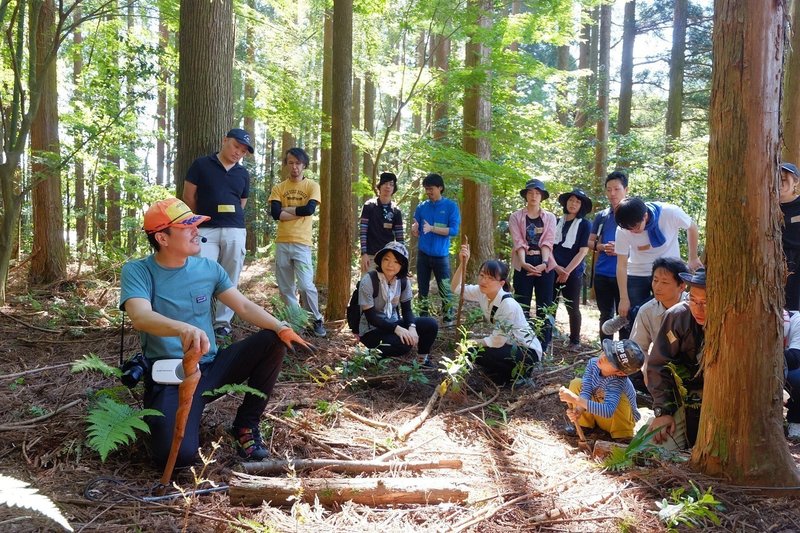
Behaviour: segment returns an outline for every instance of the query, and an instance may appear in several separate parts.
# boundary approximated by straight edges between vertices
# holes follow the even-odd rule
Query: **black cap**
[[[640,370],[645,360],[645,354],[637,343],[629,339],[625,339],[620,341],[615,341],[611,339],[604,339],[602,345],[605,354],[612,366],[628,375],[630,375]]]
[[[226,138],[232,138],[243,144],[247,146],[249,153],[254,154],[254,148],[253,148],[250,134],[243,129],[237,128],[233,128],[226,134]]]
[[[800,172],[797,167],[797,166],[791,163],[783,162],[781,164],[781,170],[784,170],[793,174],[797,177],[800,177]]]
[[[701,288],[706,288],[706,272],[704,268],[699,268],[696,272],[692,274],[688,273],[679,273],[680,278],[684,281],[689,285]]]
[[[546,189],[544,184],[542,180],[538,179],[530,179],[526,184],[524,189],[520,190],[520,195],[523,199],[527,199],[527,191],[529,190],[536,189],[540,191],[543,200],[549,199],[549,193]]]
[[[571,196],[574,196],[580,200],[582,206],[577,216],[581,217],[592,210],[592,201],[581,188],[573,188],[572,192],[566,192],[559,195],[558,201],[566,211],[567,202]]]

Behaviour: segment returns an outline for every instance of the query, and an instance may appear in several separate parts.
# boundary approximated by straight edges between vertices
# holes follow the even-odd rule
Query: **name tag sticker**
[[[206,295],[201,295],[196,297],[196,303],[202,303],[208,300]]]
[[[392,223],[384,222],[383,225],[384,229],[392,229],[393,226]]]
[[[644,245],[638,246],[637,249],[639,251],[645,251],[650,249],[651,247],[651,245],[650,244],[646,244]]]
[[[793,216],[790,220],[791,223],[795,223],[800,222],[800,215]]]
[[[220,204],[222,205],[218,205],[218,212],[221,213],[234,213],[236,212],[235,207],[234,205],[224,205]]]
[[[543,227],[536,227],[535,230],[535,234],[542,234],[543,232]]]
[[[666,335],[669,342],[671,344],[675,343],[677,341],[677,337],[675,335],[672,330],[671,330],[667,332],[667,335]]]

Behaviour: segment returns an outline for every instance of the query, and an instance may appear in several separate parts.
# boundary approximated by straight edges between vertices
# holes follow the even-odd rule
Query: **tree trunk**
[[[705,347],[702,362],[705,382],[698,436],[690,461],[705,474],[724,477],[736,483],[760,486],[795,486],[800,484],[800,477],[783,435],[782,391],[784,363],[781,309],[783,302],[784,268],[781,246],[781,214],[778,197],[779,122],[784,31],[783,1],[717,0],[714,15],[712,92],[711,96],[708,195],[708,303]],[[730,220],[748,220],[742,231],[730,231]]]
[[[352,112],[351,117],[353,130],[358,130],[361,122],[361,80],[356,76],[354,76],[352,84]],[[351,166],[352,172],[352,182],[357,183],[360,177],[359,172],[359,151],[357,145],[353,143],[352,148],[352,162]]]
[[[50,283],[64,278],[66,273],[66,256],[60,174],[60,150],[58,130],[58,91],[56,62],[46,63],[46,56],[54,48],[55,25],[56,19],[54,0],[45,0],[30,7],[38,10],[38,17],[31,17],[31,22],[37,21],[36,27],[31,27],[31,33],[35,33],[36,57],[31,59],[35,62],[35,70],[41,73],[39,79],[41,90],[39,107],[31,126],[32,179],[36,184],[33,188],[32,201],[34,224],[33,246],[29,275],[32,283]]]
[[[561,72],[563,77],[558,81],[556,101],[556,111],[559,123],[565,127],[569,125],[569,102],[568,81],[565,74],[569,70],[570,64],[570,49],[569,45],[562,45],[557,48],[557,67]]]
[[[673,30],[672,47],[670,63],[670,80],[666,119],[666,153],[672,153],[672,142],[680,137],[682,118],[683,86],[686,40],[686,31],[688,12],[688,0],[675,0],[673,20]]]
[[[336,206],[336,224],[330,224],[330,244],[336,243],[329,248],[328,277],[329,290],[326,308],[326,316],[328,320],[338,320],[344,318],[350,295],[351,268],[354,227],[352,192],[352,121],[351,117],[352,105],[352,52],[353,0],[334,0],[333,10],[332,71],[331,158],[331,192],[328,203],[330,212],[332,206]]]
[[[158,76],[157,103],[157,107],[156,111],[157,117],[156,162],[156,185],[165,186],[166,143],[167,129],[167,88],[169,75],[166,64],[166,58],[163,54],[160,58],[161,63]],[[159,45],[162,50],[167,50],[169,39],[169,33],[168,28],[164,20],[164,13],[160,8],[159,15]]]
[[[250,194],[245,211],[246,237],[245,247],[248,252],[254,255],[258,245],[257,241],[259,230],[257,231],[259,215],[263,212],[268,212],[268,207],[259,205],[259,197],[256,193],[255,185],[256,177],[259,174],[255,168],[251,172]],[[244,128],[251,136],[254,148],[258,151],[255,116],[255,102],[256,92],[253,77],[248,73],[244,73],[244,111],[243,124]],[[254,21],[247,18],[246,23],[246,38],[247,46],[246,51],[247,63],[251,65],[256,64],[255,53],[255,46]],[[248,5],[252,10],[256,10],[255,0],[248,0]]]
[[[120,247],[121,212],[120,202],[121,196],[120,167],[119,148],[116,144],[112,144],[109,148],[110,152],[105,167],[107,171],[106,183],[105,212],[106,217],[105,234],[105,243],[110,244],[115,247]]]
[[[265,502],[280,506],[291,506],[299,493],[303,501],[313,503],[317,497],[321,505],[329,506],[350,501],[357,504],[376,506],[404,504],[435,504],[451,502],[465,502],[469,496],[468,490],[458,478],[439,478],[435,479],[415,478],[366,478],[344,479],[284,478],[262,478],[240,474],[243,479],[235,478],[231,479],[229,493],[231,502],[236,505],[260,505]]]
[[[631,123],[632,88],[633,80],[633,51],[636,32],[636,7],[635,0],[628,0],[625,5],[625,11],[623,27],[623,33],[622,54],[620,70],[620,80],[619,107],[617,125],[617,132],[621,137],[630,133]],[[624,159],[624,141],[620,141],[619,153]]]
[[[789,37],[790,49],[787,53],[786,62],[784,68],[784,85],[782,111],[783,125],[783,138],[784,142],[782,159],[796,164],[800,163],[800,0],[792,0],[791,5],[791,14],[790,27],[792,32]]]
[[[74,198],[74,213],[76,224],[76,231],[77,249],[80,254],[84,251],[87,237],[87,210],[85,184],[85,175],[84,162],[81,156],[77,154],[74,164],[74,185],[75,189]],[[76,50],[73,56],[73,82],[76,87],[79,86],[81,75],[83,68],[83,58],[81,54],[82,34],[78,25],[73,35],[73,42]],[[74,20],[77,21],[81,19],[81,6],[76,6],[75,11]],[[80,94],[75,96],[79,98]]]
[[[463,108],[463,145],[464,151],[484,160],[491,160],[491,147],[489,137],[491,130],[491,82],[489,78],[490,59],[491,49],[481,41],[491,30],[492,0],[471,0],[471,7],[477,11],[478,15],[476,32],[471,36],[465,47],[465,68],[473,74],[472,79],[481,80],[465,88]],[[469,263],[468,279],[476,278],[479,265],[494,255],[492,197],[490,184],[479,183],[465,178],[462,182],[463,189],[462,220],[461,235],[469,239],[474,260]],[[475,72],[481,72],[482,76],[475,76]]]
[[[440,78],[440,85],[445,86],[449,68],[450,39],[442,35],[437,35],[435,43],[434,64]],[[443,141],[447,135],[448,125],[448,103],[446,99],[443,101],[435,102],[433,106],[433,135],[432,137],[434,141]]]
[[[594,102],[594,97],[591,90],[590,76],[582,76],[579,80],[576,108],[575,128],[585,128]],[[596,23],[596,18],[591,17],[593,12],[583,12],[583,15],[589,18],[589,22],[585,23],[582,27],[580,37],[578,66],[579,70],[584,71],[588,70],[592,63],[591,58],[593,49],[591,45],[592,39],[592,28]]]
[[[608,155],[609,91],[609,77],[611,34],[611,4],[604,4],[600,9],[599,51],[598,76],[598,116],[596,132],[595,157],[594,173],[596,181],[602,186],[603,181],[606,176],[606,171]]]
[[[179,60],[176,132],[177,136],[176,159],[174,167],[177,197],[182,197],[184,179],[190,165],[197,157],[217,151],[221,140],[233,124],[232,72],[234,56],[234,41],[232,0],[183,0],[180,5]]]
[[[332,142],[331,131],[332,99],[333,51],[333,18],[331,10],[326,10],[324,21],[324,35],[322,95],[322,140],[319,177],[322,200],[320,207],[319,222],[319,229],[315,283],[324,286],[328,285],[328,266],[330,250],[329,246],[331,234],[330,219],[331,205],[332,158],[331,147]]]
[[[371,146],[375,146],[375,107],[376,91],[372,73],[368,71],[365,75],[364,92],[364,129],[369,137]],[[373,189],[374,189],[377,183],[376,176],[376,170],[373,161],[371,150],[365,150],[363,156],[363,172],[369,179]]]
[[[430,469],[462,469],[462,461],[457,459],[438,459],[427,461],[399,461],[357,460],[352,461],[339,459],[268,459],[263,461],[241,463],[242,468],[246,474],[273,474],[286,472],[290,467],[292,471],[313,470],[323,469],[333,472],[350,473],[355,474],[381,472],[418,471]]]

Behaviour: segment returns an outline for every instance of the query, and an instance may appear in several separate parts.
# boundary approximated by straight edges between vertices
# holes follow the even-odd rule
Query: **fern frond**
[[[159,411],[152,409],[136,410],[125,404],[118,403],[109,398],[102,398],[95,407],[91,409],[86,419],[89,424],[87,432],[89,437],[86,443],[100,454],[102,463],[106,460],[109,453],[116,450],[120,445],[126,445],[136,440],[135,429],[148,433],[150,432],[149,428],[142,418],[146,416],[164,416]]]
[[[37,493],[37,489],[30,487],[28,483],[6,476],[0,474],[0,503],[4,504],[10,507],[17,507],[31,509],[47,517],[56,522],[68,531],[72,532],[73,529],[57,507],[48,497]]]
[[[210,391],[206,391],[202,393],[202,396],[218,397],[228,393],[232,393],[251,394],[260,398],[266,399],[268,397],[263,392],[244,384],[227,384]]]
[[[121,373],[120,369],[112,366],[108,364],[93,353],[90,353],[83,356],[83,359],[81,359],[74,361],[70,369],[72,373],[88,371],[100,372],[107,377],[119,377]]]

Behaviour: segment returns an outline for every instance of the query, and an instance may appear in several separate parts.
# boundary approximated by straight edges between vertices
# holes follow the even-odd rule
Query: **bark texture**
[[[784,68],[784,87],[782,112],[783,124],[783,160],[795,163],[800,163],[800,0],[793,0],[791,4],[790,33],[789,38],[790,48],[787,52],[786,62]]]
[[[683,90],[684,69],[685,65],[686,33],[688,10],[688,0],[675,0],[673,19],[673,34],[670,65],[670,81],[668,101],[666,123],[667,151],[671,152],[670,141],[680,138],[682,118]]]

